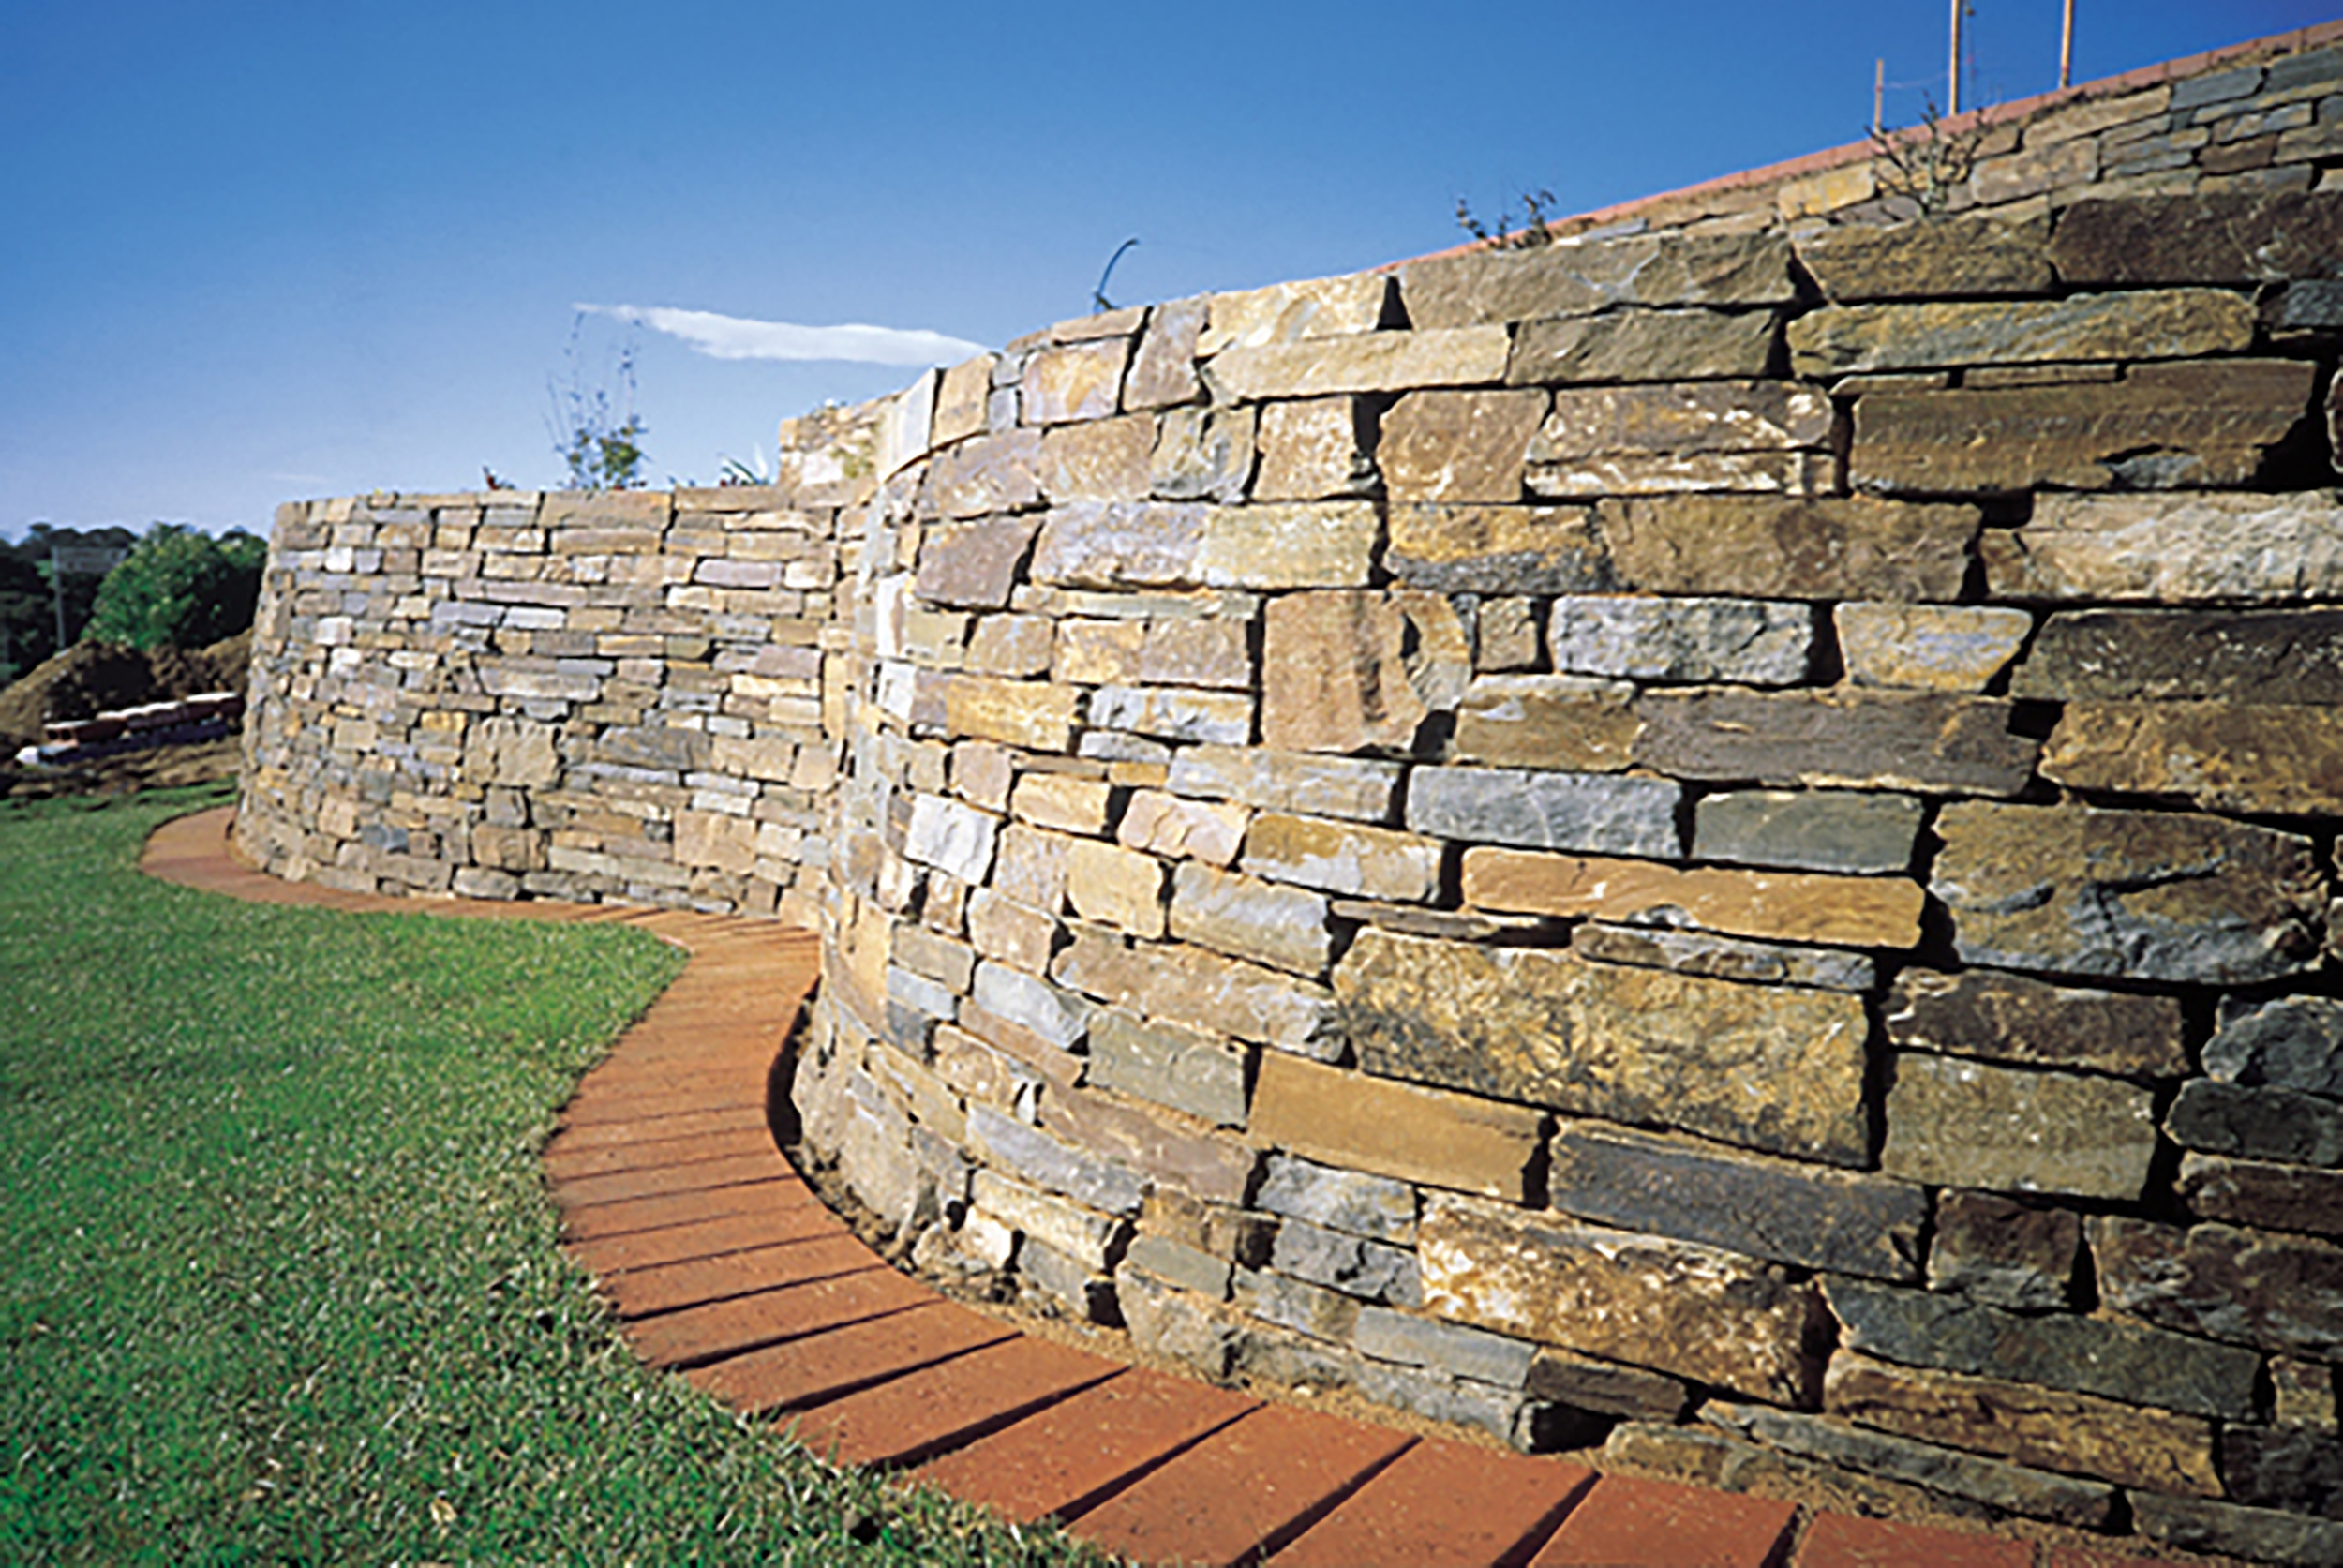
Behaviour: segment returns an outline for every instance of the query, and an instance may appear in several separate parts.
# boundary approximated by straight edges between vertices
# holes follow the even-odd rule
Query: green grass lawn
[[[70,800],[0,812],[0,1561],[1058,1562],[1081,1556],[1064,1538],[982,1525],[961,1506],[839,1472],[633,1360],[581,1274],[560,1255],[535,1155],[576,1077],[680,967],[674,951],[635,931],[256,907],[152,882],[134,871],[142,836],[165,816],[224,798],[215,789],[92,808]]]

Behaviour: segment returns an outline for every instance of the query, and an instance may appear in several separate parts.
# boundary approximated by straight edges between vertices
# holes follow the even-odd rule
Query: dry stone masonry
[[[1044,330],[872,405],[786,425],[782,485],[659,496],[381,496],[290,507],[279,517],[256,655],[241,841],[273,870],[374,890],[666,902],[819,923],[828,957],[790,1093],[804,1141],[924,1270],[1110,1325],[1208,1377],[1336,1388],[1537,1449],[1604,1442],[1614,1459],[1698,1475],[1858,1471],[1874,1493],[2282,1561],[2343,1561],[2343,509],[2335,464],[2343,333],[2343,44],[2331,27],[1969,122],[1959,184],[1917,192],[1884,160],[1829,158],[1562,226],[1560,243],[1113,312]]]

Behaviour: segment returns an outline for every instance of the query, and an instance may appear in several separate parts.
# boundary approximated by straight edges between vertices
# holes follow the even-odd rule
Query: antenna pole
[[[2072,64],[2075,22],[2075,0],[2065,0],[2059,84],[2062,89],[2071,86]]]
[[[1961,76],[1963,14],[1966,7],[1966,0],[1951,0],[1950,37],[1949,100],[1947,112],[1948,116],[1957,115],[1961,111]]]
[[[1884,85],[1884,56],[1875,60],[1873,115],[1872,119],[1872,133],[1875,138],[1881,134],[1883,123]]]

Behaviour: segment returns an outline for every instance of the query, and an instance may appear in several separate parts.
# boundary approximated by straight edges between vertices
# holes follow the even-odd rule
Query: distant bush
[[[237,634],[252,623],[266,554],[265,542],[239,530],[216,537],[181,525],[157,523],[102,582],[82,640],[123,644],[145,650],[164,646],[199,649]]]

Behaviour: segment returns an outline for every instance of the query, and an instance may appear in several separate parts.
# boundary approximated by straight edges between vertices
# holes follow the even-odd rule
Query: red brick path
[[[596,906],[390,899],[284,882],[238,862],[227,844],[232,807],[167,823],[149,840],[142,869],[163,879],[250,901],[351,910],[620,922],[652,932],[692,954],[687,970],[581,1083],[543,1157],[571,1253],[597,1277],[637,1352],[743,1411],[770,1414],[811,1446],[849,1462],[889,1465],[1022,1521],[1055,1517],[1074,1533],[1142,1561],[1341,1568],[1586,1564],[1690,1568],[1836,1568],[1891,1563],[2037,1568],[2032,1543],[1821,1514],[1786,1502],[1625,1476],[1341,1420],[1029,1338],[894,1272],[828,1212],[772,1144],[766,1113],[777,1053],[819,974],[818,941],[808,933],[732,918]]]

